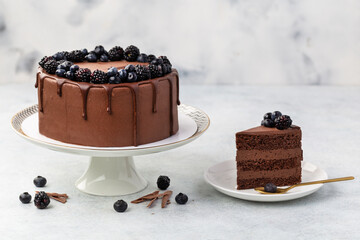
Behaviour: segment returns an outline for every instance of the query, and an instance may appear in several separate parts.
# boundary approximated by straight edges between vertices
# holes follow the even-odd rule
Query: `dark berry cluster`
[[[172,65],[166,56],[161,56],[157,57],[151,54],[140,53],[140,50],[135,46],[131,45],[124,49],[119,46],[115,46],[108,51],[107,52],[103,46],[99,45],[89,52],[87,49],[58,52],[51,56],[45,56],[40,60],[39,64],[47,73],[52,74],[79,82],[88,82],[96,84],[101,84],[108,83],[112,84],[127,83],[147,80],[153,78],[161,77],[171,72]],[[144,65],[135,65],[129,64],[123,69],[118,70],[117,68],[113,67],[109,68],[107,72],[96,70],[92,72],[90,69],[80,67],[73,63],[86,61],[89,62],[99,62],[118,61],[124,60],[132,62],[148,63]]]
[[[280,130],[288,129],[292,124],[292,122],[291,118],[287,115],[281,115],[283,114],[279,111],[275,111],[272,113],[267,113],[264,115],[264,119],[261,121],[261,125],[267,127],[271,128],[275,127]]]

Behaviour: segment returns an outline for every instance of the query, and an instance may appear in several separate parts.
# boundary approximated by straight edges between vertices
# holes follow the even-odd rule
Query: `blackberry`
[[[152,78],[154,78],[161,77],[163,74],[161,66],[157,65],[150,64],[148,67],[150,71],[151,77]]]
[[[128,206],[126,202],[123,200],[119,200],[115,202],[113,206],[115,210],[115,211],[120,212],[125,212]]]
[[[141,81],[146,80],[151,78],[151,76],[149,68],[147,66],[137,65],[135,67],[135,71],[137,75],[139,81]]]
[[[69,60],[69,54],[71,54],[67,51],[63,51],[64,57],[65,60]]]
[[[49,59],[46,63],[45,61],[44,68],[45,69],[47,73],[51,74],[55,74],[55,73],[57,69],[58,65],[57,61],[56,61],[52,59],[50,61]]]
[[[292,123],[292,121],[290,117],[286,115],[284,115],[277,117],[275,120],[275,126],[277,129],[282,130],[286,129],[290,127]]]
[[[90,76],[90,83],[99,84],[107,83],[107,74],[104,72],[100,70],[95,70]]]
[[[167,176],[161,176],[163,175],[159,176],[157,180],[157,184],[158,188],[162,190],[166,190],[169,187],[170,183],[170,178]]]
[[[277,186],[272,183],[267,183],[264,188],[265,192],[276,193],[277,191]]]
[[[42,67],[44,68],[45,63],[50,60],[53,60],[53,57],[51,56],[44,56],[39,62],[38,64]]]
[[[109,58],[111,61],[115,61],[122,60],[124,57],[124,52],[123,48],[120,47],[120,46],[116,46],[112,48],[108,51],[109,57]]]
[[[79,82],[88,82],[90,81],[91,71],[90,69],[86,68],[80,68],[79,70],[75,72],[75,80]]]
[[[180,193],[177,195],[176,194],[175,200],[177,203],[182,205],[187,203],[188,199],[188,196],[186,194]]]
[[[136,61],[137,57],[139,56],[140,52],[138,48],[135,46],[131,45],[127,47],[124,52],[124,56],[127,61]]]
[[[34,198],[34,202],[35,206],[39,209],[43,209],[47,207],[48,206],[50,202],[50,198],[48,196],[44,191],[41,191],[37,193]]]
[[[166,56],[159,56],[158,58],[162,59],[164,64],[169,64],[172,68],[172,65],[169,60]]]
[[[66,60],[62,59],[63,60],[59,60],[57,61],[58,65],[58,69],[60,65],[66,62]]]
[[[38,177],[34,178],[33,183],[34,183],[36,187],[43,187],[45,186],[47,182],[46,178],[45,178],[41,176],[36,176]]]
[[[76,50],[69,52],[69,54],[67,56],[67,60],[75,62],[83,62],[85,58],[85,57],[82,52],[81,50]]]
[[[148,58],[148,62],[151,63],[155,58],[156,60],[156,56],[152,54],[151,54],[147,56]]]
[[[22,203],[26,204],[24,203],[28,203],[30,202],[32,197],[28,192],[26,192],[22,193],[19,197],[19,199]]]

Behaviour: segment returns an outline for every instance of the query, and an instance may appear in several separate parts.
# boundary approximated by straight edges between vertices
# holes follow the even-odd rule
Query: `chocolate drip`
[[[113,89],[118,88],[127,88],[131,91],[132,95],[132,99],[134,112],[133,117],[134,124],[133,125],[133,145],[136,146],[139,144],[137,143],[138,135],[137,129],[138,123],[138,106],[139,86],[143,84],[151,84],[153,91],[153,103],[152,109],[153,113],[157,113],[157,104],[158,86],[159,82],[164,81],[168,81],[170,85],[170,102],[171,100],[170,108],[170,133],[171,135],[175,134],[174,129],[174,110],[178,110],[173,108],[173,103],[175,100],[173,95],[174,83],[177,87],[177,93],[176,100],[178,105],[180,104],[179,97],[179,80],[178,75],[176,70],[173,70],[171,74],[175,74],[176,78],[176,83],[173,82],[173,79],[167,78],[153,79],[139,83],[106,84],[97,85],[84,82],[77,82],[73,81],[63,78],[58,78],[50,76],[40,70],[37,74],[37,79],[35,85],[36,88],[39,88],[39,111],[43,113],[43,95],[44,79],[49,78],[55,80],[57,84],[57,93],[61,98],[62,94],[62,88],[65,83],[77,86],[81,92],[83,104],[82,111],[82,117],[87,121],[87,101],[89,90],[92,88],[102,88],[106,91],[108,100],[106,109],[109,114],[112,114],[112,109],[111,105]]]

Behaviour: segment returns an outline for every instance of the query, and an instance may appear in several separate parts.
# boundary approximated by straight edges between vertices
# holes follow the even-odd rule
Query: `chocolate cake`
[[[264,186],[268,183],[272,183],[278,186],[283,186],[295,184],[301,182],[301,163],[303,156],[301,146],[301,128],[292,124],[289,128],[282,130],[272,127],[260,126],[236,133],[236,141],[237,153],[236,157],[237,169],[237,189],[246,189]]]
[[[177,133],[178,129],[178,116],[177,107],[179,103],[179,81],[178,72],[172,68],[169,60],[165,57],[156,57],[152,55],[141,54],[136,47],[130,46],[124,50],[120,47],[115,47],[106,52],[102,46],[97,46],[94,51],[89,52],[85,49],[68,52],[60,52],[48,57],[44,57],[40,62],[35,85],[38,89],[39,123],[39,132],[47,137],[67,143],[90,146],[103,147],[113,147],[136,146],[161,140]]]

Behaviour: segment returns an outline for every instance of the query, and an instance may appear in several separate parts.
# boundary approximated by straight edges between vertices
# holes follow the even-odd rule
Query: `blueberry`
[[[115,211],[120,212],[125,212],[128,206],[126,202],[123,200],[119,200],[115,202],[113,206],[115,210]]]
[[[126,70],[124,69],[120,69],[118,72],[120,79],[123,81],[127,80],[127,75],[128,75]]]
[[[269,112],[265,114],[263,118],[264,120],[267,119],[271,119],[272,114],[273,113]]]
[[[72,65],[69,70],[74,73],[78,70],[79,70],[79,66],[77,65]]]
[[[112,84],[117,84],[121,83],[121,79],[117,76],[113,76],[109,77],[109,83]]]
[[[137,81],[137,77],[136,73],[132,72],[128,73],[127,83],[128,82],[136,82]]]
[[[163,59],[159,58],[154,59],[152,62],[151,60],[151,64],[158,65],[163,64]]]
[[[180,193],[175,197],[175,201],[179,204],[186,204],[188,200],[188,196],[186,194]]]
[[[263,119],[263,124],[266,128],[267,127],[271,128],[275,126],[275,124],[273,120],[269,119],[265,119],[264,121]]]
[[[272,183],[267,183],[264,188],[265,192],[268,192],[273,193],[277,192],[277,186]]]
[[[271,116],[271,119],[274,121],[277,117],[282,116],[282,113],[279,111],[274,111]]]
[[[146,57],[148,57],[148,62],[152,62],[155,58],[156,60],[156,56],[152,54],[150,54]]]
[[[83,56],[86,56],[88,54],[88,50],[85,48],[83,49],[81,49],[81,54],[82,52]]]
[[[45,186],[47,182],[46,178],[45,178],[41,176],[36,176],[38,177],[34,178],[33,183],[34,183],[36,187],[43,187]]]
[[[112,68],[109,68],[107,72],[107,76],[109,77],[118,75],[118,69],[114,67],[110,67]]]
[[[55,73],[57,76],[61,77],[65,77],[66,70],[64,69],[58,68]]]
[[[25,204],[25,203],[29,203],[30,202],[32,197],[28,192],[26,192],[22,193],[19,197],[20,201]]]
[[[52,56],[56,61],[58,61],[64,59],[64,53],[62,52],[58,52],[56,53]]]
[[[105,54],[103,54],[101,55],[99,60],[102,62],[108,62],[109,60],[107,55]]]
[[[70,71],[67,71],[65,74],[65,76],[67,79],[74,80],[75,78],[75,73]]]
[[[87,55],[86,54],[85,59],[89,62],[97,62],[97,56],[95,54],[91,53]]]
[[[135,66],[131,64],[128,65],[124,68],[128,73],[136,71],[135,70]]]
[[[137,57],[137,62],[144,62],[142,63],[148,62],[148,56],[146,54],[142,53]]]
[[[103,46],[99,45],[95,47],[94,51],[97,56],[99,56],[103,55],[105,50]]]
[[[170,178],[167,176],[159,176],[157,180],[157,185],[159,189],[164,190],[165,190],[169,187],[170,183]]]
[[[261,126],[264,126],[264,120],[261,121]]]

